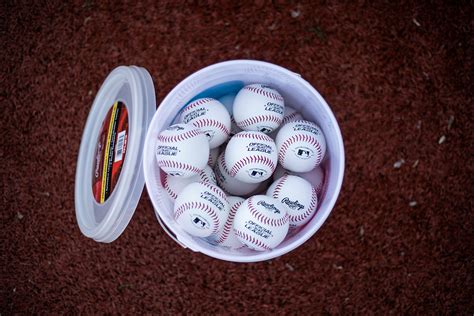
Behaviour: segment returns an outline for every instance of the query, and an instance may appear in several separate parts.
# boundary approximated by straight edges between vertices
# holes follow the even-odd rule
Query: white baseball
[[[155,156],[159,167],[166,173],[173,176],[184,177],[190,177],[199,174],[205,167],[207,163],[210,151],[209,147],[209,143],[203,132],[194,126],[185,124],[174,124],[159,134],[156,144]]]
[[[165,175],[163,182],[163,186],[169,197],[174,201],[185,187],[191,183],[196,182],[208,182],[216,185],[216,180],[215,175],[213,171],[210,166],[206,166],[199,174],[191,177],[186,178],[170,176],[171,175]]]
[[[303,116],[292,107],[291,106],[285,105],[285,111],[283,119],[281,124],[279,128],[276,129],[271,133],[268,135],[275,139],[279,129],[287,123],[292,122],[298,120],[303,120]]]
[[[253,192],[259,187],[260,183],[246,183],[239,180],[231,176],[226,166],[225,159],[225,154],[221,153],[217,161],[216,165],[214,169],[215,174],[218,185],[226,192],[231,195],[244,196],[250,195]]]
[[[238,127],[235,121],[233,114],[233,105],[235,97],[236,96],[232,94],[228,94],[218,99],[218,101],[222,103],[226,108],[228,111],[230,115],[231,121],[230,136],[232,136],[243,130],[239,127]]]
[[[313,169],[320,164],[324,157],[326,150],[326,142],[323,133],[319,126],[312,122],[303,120],[300,120],[288,123],[281,127],[276,138],[276,143],[278,150],[278,159],[280,163],[285,169],[296,172],[307,172]]]
[[[240,205],[244,202],[243,198],[236,196],[227,196],[230,206],[230,211],[226,221],[222,229],[213,236],[212,242],[218,245],[230,248],[231,249],[236,249],[240,248],[244,246],[237,237],[233,229],[233,223],[236,212]]]
[[[274,173],[273,174],[273,180],[275,181],[285,175],[297,175],[310,182],[315,189],[319,197],[324,183],[324,171],[320,164],[311,171],[302,173],[290,171],[285,169],[279,164],[278,164]]]
[[[218,232],[224,225],[230,210],[229,203],[225,194],[218,186],[207,182],[196,182],[190,184],[183,189],[176,199],[174,206],[174,215],[175,219],[182,229],[193,236],[202,237],[207,237]]]
[[[283,98],[278,91],[264,84],[252,84],[246,86],[239,91],[235,98],[233,106],[233,113],[236,123],[241,129],[251,131],[258,131],[266,133],[270,133],[274,130],[279,127],[283,119],[285,106]]]
[[[290,227],[301,226],[307,223],[316,212],[318,201],[316,191],[310,182],[298,176],[290,175],[284,175],[284,176],[275,181],[267,190],[267,195],[279,200],[287,209],[290,225]]]
[[[269,178],[275,170],[278,159],[278,155],[275,143],[272,138],[262,132],[252,131],[243,131],[233,136],[228,143],[225,152],[225,162],[231,176],[243,182],[254,183],[261,182]]]
[[[229,136],[231,124],[230,115],[224,105],[215,99],[209,98],[202,98],[194,101],[187,105],[183,110],[180,116],[180,122],[191,124],[196,127],[201,129],[207,137],[209,141],[210,149],[215,148],[219,146],[227,140]]]
[[[277,200],[265,195],[254,195],[243,202],[237,210],[234,219],[233,229],[238,239],[244,244],[250,248],[259,251],[271,250],[279,245],[286,237],[289,227],[289,218],[285,207]]]
[[[209,154],[208,165],[212,168],[214,167],[217,161],[217,159],[219,155],[220,151],[220,147],[216,147],[216,148],[211,149]]]

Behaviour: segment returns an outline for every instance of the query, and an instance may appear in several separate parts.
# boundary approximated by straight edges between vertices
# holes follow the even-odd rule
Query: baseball
[[[210,150],[208,140],[202,131],[195,127],[185,124],[175,124],[160,133],[157,140],[155,154],[158,165],[164,172],[172,176],[183,177],[185,178],[197,175],[204,169],[207,164]]]
[[[191,235],[198,237],[207,237],[218,232],[224,225],[230,210],[229,203],[225,194],[218,186],[207,182],[196,182],[190,184],[183,189],[176,199],[174,206],[174,215],[175,219],[182,229]]]
[[[276,129],[268,135],[274,139],[275,139],[279,129],[287,123],[292,122],[298,120],[303,120],[303,118],[301,114],[297,112],[294,108],[287,105],[285,105],[285,112],[281,125]]]
[[[259,251],[271,250],[279,245],[286,237],[289,227],[289,220],[287,212],[284,206],[277,200],[265,195],[254,195],[243,202],[237,210],[234,219],[233,229],[238,239],[244,244],[250,248]]]
[[[233,114],[233,105],[235,97],[236,96],[232,94],[228,94],[218,99],[218,101],[222,103],[226,108],[228,111],[230,115],[231,120],[230,137],[243,130],[239,127],[238,127],[235,121]]]
[[[239,207],[244,201],[244,199],[240,197],[236,196],[228,196],[228,200],[230,205],[230,212],[228,217],[223,227],[215,236],[210,236],[213,237],[212,242],[218,245],[226,247],[232,249],[236,249],[240,248],[244,246],[237,237],[232,227],[236,211]]]
[[[215,174],[218,185],[227,193],[232,195],[241,196],[245,196],[249,195],[257,189],[261,185],[258,183],[246,183],[239,180],[231,176],[226,166],[225,159],[225,154],[221,153],[217,161],[216,165],[214,169]]]
[[[233,136],[228,143],[225,152],[225,162],[231,176],[243,182],[254,183],[261,182],[269,178],[275,170],[278,158],[275,142],[267,135],[261,132],[253,131],[243,131]]]
[[[280,164],[278,164],[275,171],[273,175],[273,180],[275,181],[285,175],[294,175],[299,176],[308,181],[309,181],[316,191],[318,196],[320,195],[324,182],[324,171],[320,164],[312,170],[308,172],[302,173],[295,172],[284,169]]]
[[[216,184],[216,180],[215,175],[210,166],[207,166],[197,175],[186,178],[170,176],[171,175],[166,174],[163,180],[163,186],[169,197],[174,201],[185,187],[191,183],[196,182],[206,182]]]
[[[257,131],[266,133],[270,133],[274,130],[279,127],[283,119],[285,107],[283,98],[278,91],[264,84],[252,84],[246,86],[239,91],[235,98],[233,106],[233,115],[237,125],[243,130],[252,131]]]
[[[278,150],[278,161],[285,169],[296,172],[306,172],[310,171],[320,164],[326,152],[326,142],[323,134],[319,126],[311,122],[303,120],[300,120],[288,123],[281,127],[276,137],[276,143]]]
[[[227,140],[229,136],[231,124],[230,115],[224,105],[215,99],[209,98],[202,98],[194,101],[187,105],[183,110],[180,116],[180,122],[192,125],[202,130],[209,140],[209,144],[211,149],[219,146]]]
[[[316,190],[313,187],[308,181],[300,177],[292,175],[284,175],[284,176],[275,181],[267,190],[267,195],[270,196],[279,201],[286,207],[288,214],[290,226],[291,227],[301,226],[307,223],[316,212],[317,204],[318,203]]]

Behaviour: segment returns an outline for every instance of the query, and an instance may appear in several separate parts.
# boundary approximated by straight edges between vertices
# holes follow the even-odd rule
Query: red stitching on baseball
[[[230,233],[232,229],[233,221],[237,210],[244,201],[240,201],[236,203],[235,203],[233,207],[231,209],[229,215],[225,224],[224,225],[222,234],[216,241],[216,243],[222,243],[226,240]]]
[[[203,132],[198,129],[192,129],[194,130],[187,131],[183,133],[176,135],[159,135],[158,138],[159,141],[165,143],[169,143],[178,142],[195,137],[195,136],[203,134]]]
[[[260,155],[257,155],[253,156],[245,157],[237,161],[231,169],[229,174],[233,177],[244,167],[249,164],[256,163],[258,163],[268,167],[271,171],[271,173],[273,173],[276,167],[274,162],[272,160],[265,156]]]
[[[273,122],[278,125],[281,125],[282,121],[282,117],[278,117],[273,115],[260,115],[252,117],[246,119],[235,123],[240,127],[243,128],[259,123],[264,122]]]
[[[198,106],[200,106],[213,101],[215,99],[207,98],[202,98],[204,99],[199,99],[194,101],[189,104],[184,108],[182,113],[184,113]]]
[[[227,200],[227,197],[223,191],[219,190],[220,188],[217,187],[208,183],[206,183],[202,182],[202,184],[208,188],[216,194],[222,199]]]
[[[284,125],[290,121],[290,120],[294,118],[298,115],[300,114],[296,112],[294,112],[289,115],[284,117],[282,121],[282,125]]]
[[[280,192],[283,185],[286,181],[288,177],[289,176],[285,174],[285,175],[281,177],[279,181],[277,183],[274,189],[274,193],[273,191],[272,196],[274,198],[278,198]]]
[[[311,216],[315,210],[317,205],[317,196],[316,191],[312,186],[312,195],[311,200],[308,207],[305,212],[301,214],[295,215],[288,214],[290,222],[296,223],[304,220]]]
[[[300,120],[297,120],[291,123],[300,123],[312,126],[318,128],[319,131],[319,127],[314,123],[313,122],[302,119],[298,119]]]
[[[313,169],[314,168],[320,164],[322,160],[322,150],[318,141],[316,148],[317,154],[317,159],[314,164],[314,165]]]
[[[290,146],[296,142],[301,141],[307,142],[314,146],[317,152],[316,154],[316,158],[315,167],[317,164],[318,166],[321,161],[322,152],[318,140],[314,137],[310,135],[302,134],[298,134],[292,136],[284,141],[280,147],[281,147],[279,151],[278,157],[281,164],[283,164],[286,154],[286,153]]]
[[[250,199],[247,199],[247,206],[250,211],[250,212],[256,219],[265,224],[270,226],[277,227],[285,225],[289,220],[288,214],[285,214],[284,217],[277,219],[273,219],[258,211],[254,205],[253,206],[252,198],[248,198]]]
[[[219,218],[214,209],[213,209],[208,205],[204,203],[198,202],[193,202],[186,202],[179,206],[175,213],[175,220],[177,221],[180,216],[186,211],[194,209],[197,209],[203,211],[210,216],[213,221],[214,227],[212,231],[212,233],[216,233],[218,231],[219,223]]]
[[[206,170],[202,170],[200,174],[199,175],[199,176],[201,180],[201,182],[207,182],[212,183],[211,179],[210,178],[206,172],[204,171]]]
[[[191,120],[192,125],[198,128],[209,127],[215,127],[222,131],[227,137],[230,133],[229,129],[222,123],[216,120],[204,118],[201,118],[201,119],[194,120],[196,121]]]
[[[247,132],[241,132],[232,136],[235,138],[249,139],[254,140],[258,140],[270,142],[274,142],[272,138],[265,134],[259,132],[255,132],[249,131]]]
[[[180,170],[184,170],[189,171],[196,174],[199,174],[202,170],[198,168],[188,164],[180,162],[176,162],[171,160],[158,160],[157,162],[160,167],[163,168],[176,168]]]
[[[246,233],[236,229],[234,231],[237,237],[238,236],[240,238],[245,240],[253,245],[255,245],[262,248],[266,250],[269,250],[273,249],[261,241],[251,236]]]
[[[168,179],[169,175],[166,175],[164,178],[163,182],[165,190],[169,193],[173,200],[176,200],[177,196],[178,195],[174,192],[173,192],[169,186]]]
[[[278,94],[273,92],[267,91],[264,89],[253,86],[245,86],[244,89],[247,90],[251,91],[255,93],[260,94],[278,101],[284,101],[282,97]]]

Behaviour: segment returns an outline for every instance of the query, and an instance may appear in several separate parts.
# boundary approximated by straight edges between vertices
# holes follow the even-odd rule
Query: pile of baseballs
[[[284,99],[278,91],[264,84],[251,84],[244,87],[235,95],[226,95],[218,100],[211,98],[200,98],[188,104],[181,112],[177,124],[173,124],[159,134],[156,144],[156,162],[164,172],[163,186],[174,205],[174,217],[182,230],[193,236],[205,238],[209,243],[232,249],[247,247],[257,251],[267,251],[276,247],[293,231],[306,224],[317,211],[318,199],[324,180],[324,173],[320,165],[326,152],[326,141],[320,127],[313,122],[305,120],[295,109],[285,104]]]

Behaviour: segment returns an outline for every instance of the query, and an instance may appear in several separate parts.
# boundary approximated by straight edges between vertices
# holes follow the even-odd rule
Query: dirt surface
[[[376,4],[318,4],[314,2],[259,1],[237,4],[209,1],[209,5],[183,4],[79,2],[68,4],[49,2],[0,4],[0,69],[2,193],[0,219],[0,314],[130,313],[249,314],[279,313],[298,314],[341,313],[474,314],[473,263],[473,195],[472,132],[473,6],[458,0],[456,5],[405,3],[396,5],[380,1]],[[243,58],[269,61],[301,74],[323,95],[335,113],[344,136],[347,166],[342,192],[331,215],[320,231],[302,246],[279,259],[253,264],[226,263],[180,247],[161,230],[145,192],[126,232],[112,244],[100,244],[82,235],[76,222],[74,204],[74,178],[81,135],[92,101],[106,75],[118,65],[141,65],[153,76],[158,104],[172,88],[191,73],[216,62]]]

